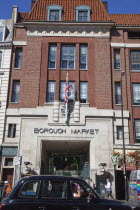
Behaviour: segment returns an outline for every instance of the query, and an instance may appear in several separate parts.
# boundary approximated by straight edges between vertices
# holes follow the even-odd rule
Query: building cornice
[[[0,47],[11,47],[12,45],[12,41],[8,41],[6,42],[5,40],[4,42],[0,42]]]
[[[44,36],[52,36],[56,37],[60,36],[71,37],[90,37],[105,38],[109,38],[110,36],[110,30],[114,24],[115,23],[109,22],[88,22],[84,23],[76,22],[45,22],[47,21],[36,22],[32,21],[34,22],[23,22],[23,25],[26,27],[27,31],[27,36],[41,37]]]

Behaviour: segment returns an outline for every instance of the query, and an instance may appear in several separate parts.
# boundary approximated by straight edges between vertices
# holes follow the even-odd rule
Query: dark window
[[[81,44],[80,47],[80,69],[87,69],[88,57],[88,49],[86,44]]]
[[[60,15],[59,10],[50,10],[50,14],[49,19],[51,21],[59,21],[59,13]]]
[[[140,143],[140,118],[139,120],[135,120],[135,137],[136,143]]]
[[[75,45],[62,45],[61,52],[61,68],[66,69],[75,69]]]
[[[74,101],[75,99],[75,82],[69,82],[69,86],[70,84],[71,86],[69,90],[69,99],[70,101]],[[63,102],[64,102],[65,98],[66,83],[67,82],[60,82],[60,101]]]
[[[15,68],[21,68],[22,64],[22,48],[16,48],[15,55]]]
[[[54,102],[55,98],[55,81],[48,81],[48,85],[47,94],[47,102]]]
[[[9,124],[8,127],[8,137],[11,138],[15,138],[16,132],[16,124]]]
[[[42,197],[53,198],[61,198],[65,199],[66,197],[67,190],[67,186],[65,181],[57,181],[51,180],[53,181],[45,180],[43,182],[42,193]]]
[[[121,86],[119,82],[116,82],[115,85],[115,100],[116,104],[121,104]]]
[[[56,44],[50,44],[49,47],[49,68],[55,69],[56,67],[56,54],[57,48]]]
[[[131,51],[131,70],[138,71],[140,71],[140,51]]]
[[[88,101],[88,82],[80,82],[80,103],[87,103]]]
[[[39,183],[41,182],[37,181],[29,181],[25,183],[22,187],[19,193],[19,197],[37,197],[39,188]]]
[[[13,166],[13,158],[5,158],[5,161],[4,166]]]
[[[133,84],[133,104],[138,105],[140,105],[140,84]]]
[[[116,49],[114,51],[114,69],[120,69],[120,50]]]
[[[122,140],[123,139],[123,135],[122,126],[117,126],[117,140]]]
[[[131,39],[140,39],[140,32],[139,31],[137,32],[128,32],[128,38]]]
[[[12,98],[11,102],[16,102],[14,103],[19,102],[19,98],[20,88],[20,81],[18,80],[14,80],[13,83],[12,94]]]
[[[0,52],[0,69],[2,65],[2,52]]]

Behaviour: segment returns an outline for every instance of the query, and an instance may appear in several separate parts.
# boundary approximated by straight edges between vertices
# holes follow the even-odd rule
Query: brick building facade
[[[121,103],[121,83],[122,89],[125,145],[126,153],[140,149],[140,120],[139,116],[140,88],[140,80],[139,76],[140,66],[140,46],[139,42],[140,34],[140,15],[120,15],[108,14],[105,3],[100,0],[57,0],[53,1],[49,0],[36,0],[29,13],[21,13],[17,11],[17,21],[14,28],[13,49],[7,113],[6,116],[6,127],[5,136],[3,144],[9,146],[18,148],[17,156],[22,157],[21,165],[15,165],[14,181],[18,180],[20,176],[26,173],[30,169],[25,165],[31,163],[31,170],[39,174],[59,174],[81,176],[85,179],[90,176],[99,187],[99,194],[103,193],[105,180],[108,176],[112,180],[114,195],[115,193],[115,185],[122,175],[122,169],[117,167],[115,171],[110,157],[113,151],[123,153],[123,137]],[[71,85],[71,94],[69,98],[69,113],[68,122],[65,122],[65,111],[64,100],[66,73]],[[12,138],[7,135],[10,128],[9,124],[14,124],[14,134]],[[102,163],[105,163],[105,174],[101,175]],[[119,188],[115,195],[119,194]],[[128,166],[126,170],[131,170]]]

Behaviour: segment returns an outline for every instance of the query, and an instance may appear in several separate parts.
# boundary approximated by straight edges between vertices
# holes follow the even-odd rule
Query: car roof
[[[65,176],[50,175],[36,175],[30,176],[31,175],[27,176],[21,179],[20,181],[35,180],[40,179],[38,180],[49,179],[47,180],[51,179],[50,180],[56,179],[54,180],[64,180],[79,181],[83,181],[83,179],[75,177]]]

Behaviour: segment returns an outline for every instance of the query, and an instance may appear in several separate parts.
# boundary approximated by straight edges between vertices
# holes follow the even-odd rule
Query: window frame
[[[86,44],[80,44],[79,57],[79,69],[82,70],[88,70],[88,45]],[[81,62],[81,56],[85,56],[86,58],[86,63],[83,63],[86,64],[86,68],[81,68],[81,64],[84,64]],[[84,46],[86,46],[86,54],[82,54],[81,52],[81,48]]]
[[[3,42],[5,39],[6,26],[0,26],[0,30],[1,29],[3,28],[2,33],[2,40],[0,40],[0,42]]]
[[[24,182],[24,183],[20,189],[20,191],[18,193],[18,197],[21,198],[30,198],[34,199],[38,198],[39,193],[41,184],[41,180],[31,180]],[[38,186],[36,196],[32,197],[34,196],[27,196],[29,197],[25,196],[20,195],[20,193],[26,183],[28,183],[29,182],[38,182]]]
[[[139,85],[139,89],[140,89],[140,83],[132,83],[132,96],[133,100],[133,105],[138,106],[140,106],[140,97],[139,98],[139,102],[138,103],[134,102],[135,101],[134,96],[135,95],[134,92],[134,85],[137,86],[135,85]],[[140,95],[140,91],[139,90],[139,95]]]
[[[16,103],[14,104],[19,103],[20,91],[20,80],[13,80],[12,89],[11,102],[12,103]],[[17,83],[19,82],[19,90],[17,94],[18,94],[18,100],[16,101],[15,99],[16,91],[15,92],[14,89],[14,83],[18,82]],[[15,89],[16,90],[16,88]]]
[[[134,119],[134,136],[135,136],[135,143],[140,143],[140,136],[137,138],[137,135],[136,135],[136,122],[139,122],[140,125],[140,119]],[[140,126],[139,127],[140,127]],[[139,129],[140,129],[140,128]]]
[[[8,126],[8,131],[7,138],[15,138],[16,136],[16,124],[15,123],[11,124],[13,123],[9,123]],[[10,135],[11,133],[12,131],[12,135]],[[9,130],[12,129],[11,131]],[[10,127],[11,125],[11,129]]]
[[[115,82],[115,104],[117,105],[121,105],[122,104],[122,100],[121,93],[122,95],[121,90],[121,83],[119,82]],[[120,96],[118,93],[117,95],[117,90],[119,84],[120,92]],[[120,101],[121,103],[116,102],[119,101],[118,98],[119,96],[120,97]]]
[[[138,62],[138,61],[136,61],[134,62],[134,60],[132,64],[132,53],[134,53],[135,51],[135,53],[139,52],[140,55],[140,49],[138,50],[130,50],[130,67],[132,72],[140,72],[140,58],[139,60],[139,63],[137,63],[136,62]],[[134,69],[133,70],[132,65],[136,65],[137,64],[139,65],[139,69]],[[140,57],[140,56],[139,55],[139,57]]]
[[[122,126],[117,125],[116,128],[116,137],[117,141],[122,140],[123,140],[123,130]],[[120,138],[120,132],[119,134],[120,129],[121,131],[122,138]]]
[[[1,49],[0,51],[0,68],[2,68],[3,55],[3,53]]]
[[[21,69],[22,67],[23,51],[23,47],[16,47],[15,52],[15,56],[14,69]],[[21,55],[19,58],[19,52],[17,51],[21,50],[20,53],[21,51]],[[18,54],[17,55],[17,53],[18,53]],[[20,65],[19,66],[19,64],[20,64]]]
[[[114,70],[121,70],[121,58],[120,51],[121,53],[120,49],[114,49]],[[119,61],[118,63],[117,61],[116,55],[118,55],[118,54],[115,52],[119,52],[119,56],[120,56]],[[119,67],[115,67],[118,65],[119,63]]]
[[[51,43],[49,45],[48,59],[48,69],[56,69],[57,53],[57,44],[53,43],[55,44]],[[52,46],[55,47],[56,47],[56,49],[55,53],[49,53],[52,51],[50,50]],[[50,67],[50,62],[55,62],[55,67],[54,68]],[[50,59],[51,55],[54,55],[55,57],[55,61],[51,60],[51,57]],[[54,52],[54,51],[53,50],[53,52]]]
[[[76,21],[81,22],[86,22],[90,21],[90,12],[91,8],[89,6],[85,5],[80,5],[76,7]],[[85,12],[86,10],[87,14],[87,20],[85,21],[79,21],[79,12]]]
[[[88,82],[86,81],[80,81],[80,90],[79,93],[80,91],[79,96],[80,103],[88,103]],[[87,92],[86,95],[87,93],[87,98],[85,99],[81,99],[81,85],[85,83],[87,87]],[[86,100],[86,102],[81,102],[81,100]]]
[[[66,70],[64,69],[69,70],[75,70],[76,62],[76,45],[74,44],[62,44],[61,47],[61,56],[60,63],[60,67],[63,71],[63,69]],[[69,53],[65,54],[63,53],[62,55],[63,47],[67,47],[65,46],[70,47],[74,47],[74,54],[73,55],[71,54],[67,54]],[[70,60],[71,61],[75,62],[74,63],[74,67],[72,68],[69,67]],[[62,67],[63,60],[64,61],[68,62],[67,63],[67,67],[65,68],[66,67]],[[69,58],[70,59],[65,60],[67,59],[62,59],[63,56],[68,56]],[[70,58],[72,56],[75,58],[72,60]],[[67,50],[70,51],[70,49]]]
[[[51,80],[53,81],[48,81],[47,85],[47,89],[46,99],[47,103],[53,103],[55,101],[56,89],[56,81]],[[49,90],[48,87],[49,89],[49,84],[50,84],[53,83],[54,85],[54,101],[48,101],[48,97],[50,96],[47,94],[51,92],[47,91]]]
[[[47,20],[50,21],[61,21],[62,19],[62,6],[58,5],[50,5],[46,8],[48,9],[48,13]],[[53,11],[59,11],[59,20],[50,20],[50,12]]]
[[[41,196],[41,198],[50,199],[54,199],[52,200],[58,199],[63,200],[61,199],[66,200],[68,198],[68,194],[67,189],[68,191],[68,185],[67,180],[62,180],[64,179],[60,180],[54,179],[48,179],[50,180],[43,179],[42,182]],[[43,187],[44,181],[49,182],[47,181],[54,182],[64,182],[63,185],[65,182],[66,186],[66,197],[65,198],[59,197],[55,196],[57,197],[53,196],[51,196],[49,197],[43,196]]]

